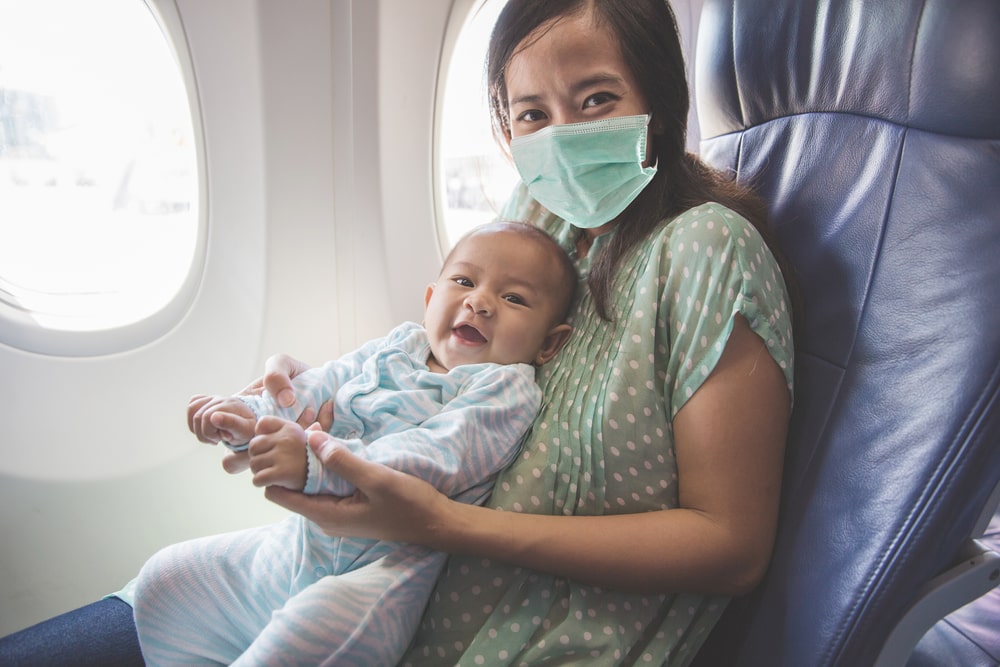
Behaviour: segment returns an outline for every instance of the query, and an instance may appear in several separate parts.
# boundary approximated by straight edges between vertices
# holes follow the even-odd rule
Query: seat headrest
[[[778,116],[815,112],[853,113],[925,131],[971,138],[1000,139],[1000,78],[995,75],[1000,62],[1000,40],[993,32],[1000,6],[995,0],[964,1],[959,12],[951,0],[859,2],[824,2],[817,5],[788,0],[763,3],[706,3],[700,33],[714,35],[731,21],[732,42],[713,42],[713,49],[700,49],[696,77],[701,126],[704,136],[715,136],[759,125]]]

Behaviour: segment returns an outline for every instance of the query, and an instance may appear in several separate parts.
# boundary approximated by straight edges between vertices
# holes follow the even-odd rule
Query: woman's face
[[[610,117],[645,114],[650,111],[646,100],[624,60],[614,36],[607,28],[596,26],[588,12],[559,19],[552,23],[543,25],[519,45],[507,66],[505,72],[512,137],[526,135],[548,126],[595,120]]]

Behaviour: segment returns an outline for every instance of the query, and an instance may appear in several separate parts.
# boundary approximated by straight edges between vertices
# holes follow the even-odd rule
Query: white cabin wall
[[[315,364],[353,348],[403,320],[421,320],[424,286],[436,277],[441,257],[434,219],[432,172],[433,119],[439,58],[452,0],[337,0],[288,4],[259,0],[262,41],[268,187],[268,285],[261,362],[271,353],[287,352]]]
[[[260,104],[264,120],[264,166],[266,173],[266,248],[267,264],[266,305],[258,361],[251,370],[252,378],[260,374],[266,356],[282,351],[312,363],[320,362],[340,348],[337,326],[338,314],[351,319],[337,303],[336,290],[334,208],[334,165],[338,147],[334,145],[333,90],[345,84],[334,79],[333,36],[335,18],[329,2],[296,2],[292,4],[265,0],[258,1],[262,86]]]

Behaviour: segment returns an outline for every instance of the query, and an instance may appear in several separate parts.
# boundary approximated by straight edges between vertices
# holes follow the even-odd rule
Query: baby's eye
[[[519,305],[527,305],[526,301],[520,296],[515,294],[510,294],[503,297],[505,301]]]
[[[474,287],[474,283],[469,279],[465,277],[457,277],[452,280],[457,284],[464,287],[470,287],[468,288]]]

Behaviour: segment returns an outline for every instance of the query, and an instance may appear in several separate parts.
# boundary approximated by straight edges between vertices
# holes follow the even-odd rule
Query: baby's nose
[[[481,294],[471,294],[466,298],[465,305],[473,312],[479,315],[488,315],[491,313],[491,309],[488,298]]]

